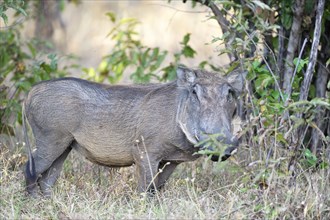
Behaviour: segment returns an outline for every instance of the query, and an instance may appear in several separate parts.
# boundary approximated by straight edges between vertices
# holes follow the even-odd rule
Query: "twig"
[[[151,174],[152,178],[152,179],[148,186],[147,187],[147,191],[152,184],[154,187],[155,193],[161,209],[164,214],[164,209],[162,205],[161,206],[161,201],[159,196],[157,187],[155,183],[155,181],[158,176],[160,172],[157,172],[156,175],[154,175],[151,164],[147,149],[144,141],[144,137],[142,136],[141,135],[141,140],[145,151],[148,162],[149,170]]]
[[[150,172],[152,177],[152,181],[149,184],[147,188],[147,189],[152,185],[153,185],[155,190],[157,190],[157,188],[154,180],[155,180],[156,177],[155,176],[153,172],[149,156],[145,145],[144,138],[145,137],[141,136],[142,143],[145,151],[148,163],[149,169]]]
[[[301,49],[298,57],[297,63],[295,67],[291,81],[290,86],[288,89],[288,93],[287,94],[288,96],[286,100],[285,107],[287,104],[289,99],[290,99],[292,91],[293,81],[294,83],[294,78],[297,72],[298,67],[300,63],[303,52],[307,42],[307,38],[305,38]]]
[[[8,30],[15,27],[16,26],[22,23],[26,20],[27,17],[25,16],[18,18],[13,24],[3,27],[0,26],[0,29],[1,31]]]
[[[234,32],[230,30],[230,24],[228,20],[226,19],[224,15],[220,10],[214,3],[212,0],[196,0],[196,2],[198,2],[210,8],[215,16],[216,19],[222,30],[223,34],[232,32]],[[231,62],[238,60],[238,55],[232,52],[229,52],[228,55]],[[227,49],[231,48],[230,47],[230,41],[225,43]],[[234,35],[233,38],[235,37]]]

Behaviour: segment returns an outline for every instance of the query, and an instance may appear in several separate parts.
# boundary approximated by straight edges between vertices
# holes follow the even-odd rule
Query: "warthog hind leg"
[[[43,192],[46,192],[49,187],[54,183],[57,178],[62,167],[64,161],[71,149],[70,145],[71,145],[73,138],[71,135],[66,135],[62,133],[58,133],[55,131],[43,131],[40,129],[36,128],[32,122],[30,127],[34,128],[34,134],[36,142],[36,150],[32,154],[32,161],[28,161],[25,172],[27,190],[29,194],[36,196],[38,192],[38,186],[40,186]],[[30,163],[34,168],[30,170]]]
[[[27,192],[34,197],[36,197],[38,193],[37,182],[38,176],[36,175],[35,168],[35,164],[34,159],[32,156],[32,161],[27,161],[24,174],[25,175],[26,185]]]
[[[57,158],[53,163],[42,175],[38,181],[42,192],[44,196],[49,197],[51,196],[51,188],[55,183],[59,176],[61,172],[63,165],[64,162],[70,152],[72,148],[70,147],[68,147],[62,154],[62,155]]]

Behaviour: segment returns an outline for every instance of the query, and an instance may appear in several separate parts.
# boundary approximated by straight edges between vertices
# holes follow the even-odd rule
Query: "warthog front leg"
[[[177,166],[179,164],[175,162],[166,162],[168,163],[162,162],[150,161],[150,163],[147,161],[143,162],[142,162],[140,166],[138,164],[137,168],[138,178],[138,183],[139,191],[142,192],[149,192],[153,193],[156,191],[161,189],[164,185]]]
[[[157,190],[158,182],[158,178],[157,174],[160,160],[156,155],[155,152],[149,152],[147,149],[154,149],[150,147],[151,146],[156,145],[154,144],[145,142],[143,136],[141,136],[142,141],[138,140],[137,139],[133,154],[135,165],[136,163],[136,171],[138,182],[138,190],[141,194],[142,193],[146,192],[153,193]],[[146,147],[149,146],[148,148]]]
[[[158,162],[152,160],[152,161],[145,159],[147,160],[143,160],[138,163],[136,163],[137,167],[138,183],[138,188],[139,192],[149,192],[154,193],[156,189],[157,191],[158,181],[157,173],[158,169]]]
[[[172,162],[162,162],[159,164],[159,168],[158,173],[159,171],[158,178],[158,182],[157,189],[161,189],[164,185],[177,166],[180,163]]]

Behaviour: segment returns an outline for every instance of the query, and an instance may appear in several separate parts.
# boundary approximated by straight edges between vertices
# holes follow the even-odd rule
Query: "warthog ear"
[[[241,93],[242,92],[244,87],[244,83],[247,73],[247,71],[241,72],[236,70],[227,75],[226,78],[229,84],[239,93]]]
[[[178,81],[177,82],[179,86],[188,87],[189,87],[194,84],[195,81],[197,77],[196,72],[195,74],[194,70],[180,66],[177,69],[176,74],[177,72],[177,77]]]

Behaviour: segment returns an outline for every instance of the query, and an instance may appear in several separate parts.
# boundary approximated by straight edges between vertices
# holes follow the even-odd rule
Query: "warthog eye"
[[[236,108],[235,107],[232,117],[233,119],[236,115],[237,117],[238,111],[238,109]]]
[[[192,94],[196,97],[198,98],[198,92],[197,89],[198,91],[198,86],[196,85],[195,84],[192,88]]]
[[[227,102],[233,103],[232,102],[234,101],[235,97],[234,91],[230,89],[228,92],[227,98]]]
[[[194,89],[193,87],[192,94],[197,95],[197,92],[195,88]]]

